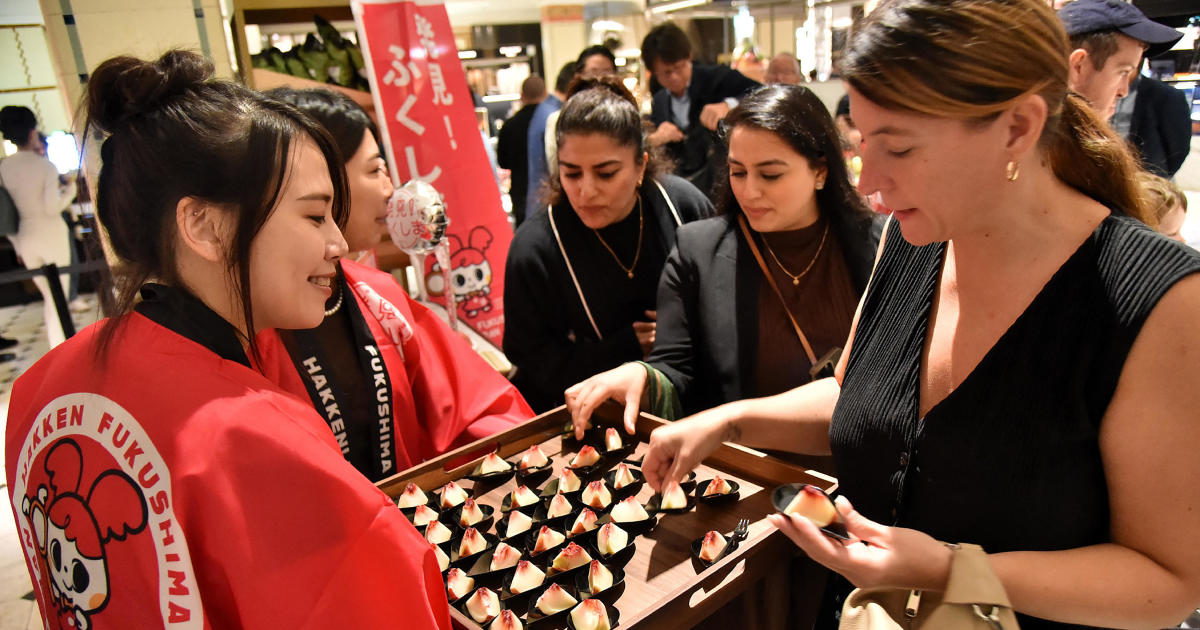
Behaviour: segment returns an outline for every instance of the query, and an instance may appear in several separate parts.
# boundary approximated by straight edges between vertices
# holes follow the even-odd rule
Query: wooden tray
[[[686,628],[695,625],[753,584],[768,571],[797,553],[797,547],[764,519],[774,510],[769,498],[774,486],[791,482],[809,483],[828,490],[836,485],[834,478],[788,464],[751,449],[725,442],[696,469],[697,482],[712,478],[715,472],[740,484],[740,500],[723,504],[698,504],[693,510],[680,515],[663,514],[656,529],[636,539],[636,553],[625,567],[625,588],[612,605],[620,611],[619,628]],[[482,456],[494,450],[509,461],[533,444],[540,444],[551,458],[555,473],[567,462],[575,450],[563,451],[562,431],[571,418],[563,406],[502,433],[490,436],[379,482],[379,487],[389,496],[397,498],[411,481],[427,493],[455,480],[481,502],[499,509],[503,497],[517,486],[513,478],[499,485],[480,485],[466,479]],[[692,560],[690,543],[712,529],[729,535],[741,517],[751,520],[749,537],[735,551],[705,570]],[[636,436],[640,441],[632,458],[644,456],[650,432],[668,422],[644,413],[637,419]],[[623,409],[612,403],[601,406],[592,417],[595,426],[620,426]],[[451,617],[457,627],[478,630],[480,626],[452,606]],[[647,484],[635,495],[643,504],[654,494]],[[821,598],[821,589],[796,593],[797,597]],[[621,430],[624,439],[633,439]]]

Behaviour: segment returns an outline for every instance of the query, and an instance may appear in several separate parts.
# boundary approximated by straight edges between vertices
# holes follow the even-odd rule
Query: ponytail
[[[1049,121],[1044,141],[1051,168],[1057,177],[1075,189],[1121,213],[1154,227],[1158,222],[1148,208],[1138,182],[1139,164],[1128,146],[1111,128],[1108,124],[1097,116],[1083,97],[1073,92],[1067,92],[1058,121]]]

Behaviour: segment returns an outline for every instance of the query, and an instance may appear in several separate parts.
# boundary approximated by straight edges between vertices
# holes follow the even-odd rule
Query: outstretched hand
[[[718,447],[726,438],[726,424],[716,410],[710,410],[658,428],[651,434],[648,451],[643,462],[642,472],[652,489],[659,493],[666,483],[680,480]]]
[[[916,589],[938,591],[944,590],[949,577],[951,550],[930,536],[913,529],[886,526],[870,520],[856,511],[845,497],[839,497],[836,502],[852,540],[844,542],[825,535],[807,518],[793,514],[771,514],[767,520],[800,547],[815,561],[842,575],[856,586],[866,588],[874,587]]]
[[[576,438],[582,439],[592,414],[598,406],[611,399],[624,404],[624,428],[628,434],[633,436],[647,376],[646,369],[639,363],[629,363],[596,375],[572,386],[563,393],[567,408],[571,416]]]

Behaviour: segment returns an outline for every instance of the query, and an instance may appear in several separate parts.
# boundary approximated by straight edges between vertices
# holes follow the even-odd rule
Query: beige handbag
[[[843,606],[839,630],[1020,630],[1002,584],[994,573],[983,549],[976,545],[951,545],[954,550],[947,589],[942,593],[889,589],[856,589],[851,592]]]

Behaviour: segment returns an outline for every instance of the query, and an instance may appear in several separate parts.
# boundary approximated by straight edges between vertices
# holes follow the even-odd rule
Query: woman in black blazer
[[[856,304],[869,279],[879,225],[849,180],[834,122],[820,100],[806,87],[772,85],[750,94],[724,119],[724,136],[728,149],[729,177],[721,185],[718,200],[723,215],[681,227],[660,279],[657,298],[658,324],[654,350],[645,362],[627,363],[568,388],[565,398],[579,432],[598,404],[611,398],[626,404],[626,424],[630,432],[639,407],[670,419],[734,400],[775,394],[808,382],[833,365],[849,330]]]

